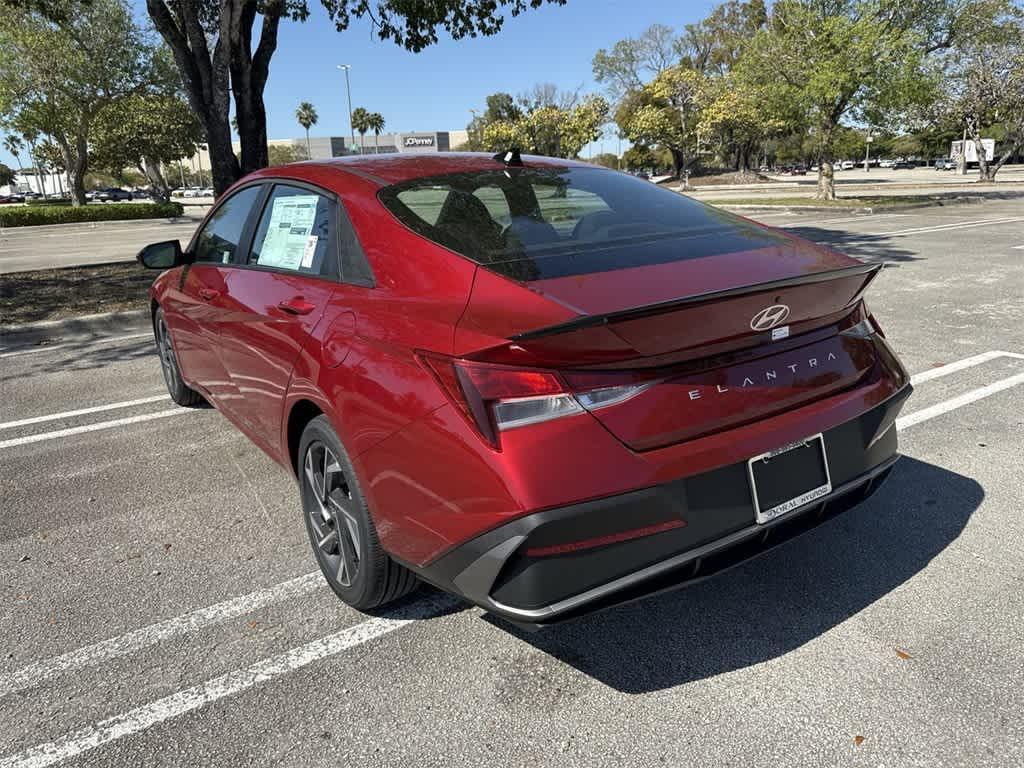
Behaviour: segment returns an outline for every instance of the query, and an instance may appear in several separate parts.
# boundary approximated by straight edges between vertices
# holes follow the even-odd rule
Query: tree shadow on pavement
[[[894,245],[890,237],[884,234],[861,233],[848,230],[840,230],[811,226],[791,226],[786,228],[787,232],[808,240],[828,246],[843,253],[869,262],[894,263],[913,262],[924,258],[911,250]]]
[[[150,335],[129,341],[105,344],[92,337],[67,342],[55,341],[53,351],[43,351],[47,345],[40,345],[38,352],[33,349],[26,354],[10,358],[11,363],[17,359],[18,365],[7,365],[2,376],[3,380],[13,380],[41,374],[86,370],[105,367],[114,363],[120,363],[152,356],[155,372],[160,373],[154,339]]]
[[[921,571],[960,534],[985,495],[975,480],[905,456],[879,491],[863,504],[757,559],[688,588],[531,633],[492,619],[495,623],[530,644],[623,693],[641,693],[665,689],[772,660],[805,644],[877,601]]]

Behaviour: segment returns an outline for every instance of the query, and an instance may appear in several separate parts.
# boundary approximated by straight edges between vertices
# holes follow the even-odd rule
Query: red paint
[[[904,386],[907,376],[878,337],[866,340],[837,334],[859,317],[861,277],[780,289],[515,343],[509,337],[580,317],[858,264],[836,252],[797,239],[768,249],[522,284],[487,271],[403,227],[375,197],[381,185],[432,174],[495,169],[490,156],[448,154],[366,157],[265,169],[242,181],[293,179],[337,194],[360,240],[375,279],[372,287],[232,265],[199,264],[167,271],[156,280],[151,295],[165,309],[183,376],[267,453],[291,469],[287,422],[295,405],[308,400],[327,415],[351,455],[385,549],[408,563],[423,564],[472,537],[529,512],[646,487],[733,463],[856,418]],[[487,409],[492,399],[554,391],[579,392],[606,382],[658,382],[624,403],[499,432],[490,445],[443,373],[425,358],[461,365]],[[790,339],[771,344],[748,327],[754,313],[775,302],[791,305]],[[569,161],[524,158],[528,164],[563,168]]]

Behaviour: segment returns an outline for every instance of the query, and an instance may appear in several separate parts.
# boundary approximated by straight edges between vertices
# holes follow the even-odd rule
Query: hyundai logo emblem
[[[788,306],[781,304],[777,304],[768,307],[755,314],[750,323],[751,329],[755,331],[765,331],[775,327],[784,321],[790,315],[790,310]]]

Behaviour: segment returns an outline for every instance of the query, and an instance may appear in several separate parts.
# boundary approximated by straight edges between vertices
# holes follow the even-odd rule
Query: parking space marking
[[[374,640],[414,622],[436,617],[460,604],[456,598],[441,595],[421,599],[412,604],[267,658],[242,668],[67,734],[57,739],[0,759],[0,768],[43,768],[74,757],[108,743],[134,734],[260,684],[270,681],[321,660]]]
[[[153,336],[152,331],[143,332],[110,337],[102,337],[94,339],[83,340],[83,342],[69,342],[51,345],[43,345],[25,349],[0,352],[0,358],[6,358],[61,350],[72,347],[90,346],[94,344],[109,343]]]
[[[0,441],[0,449],[9,448],[39,442],[67,437],[75,435],[158,419],[180,414],[193,413],[193,409],[183,408],[175,408],[162,411],[91,424]]]
[[[199,630],[258,610],[266,606],[311,594],[325,584],[320,572],[316,571],[263,589],[202,608],[54,657],[36,662],[14,672],[0,675],[0,697],[39,685],[59,675],[130,654],[171,638]]]
[[[1024,217],[1005,217],[1007,218],[989,219],[953,223],[924,227],[920,227],[890,232],[876,233],[871,233],[876,236],[881,237],[898,236],[970,228],[980,226],[985,226],[1019,222],[1024,221]]]
[[[897,418],[896,423],[897,428],[901,430],[944,414],[1020,384],[1024,383],[1024,372],[1009,377],[975,389],[961,395],[901,417]]]
[[[1024,354],[1014,353],[996,350],[986,352],[915,374],[911,376],[911,383],[915,385],[952,374],[970,367],[976,366],[997,358],[1004,357],[1024,360]]]
[[[1024,250],[1024,244],[1020,245],[1010,247],[1015,250]]]
[[[43,422],[70,418],[90,414],[168,400],[167,393],[153,396],[69,411],[27,418],[8,422],[0,423],[0,430],[26,426]]]

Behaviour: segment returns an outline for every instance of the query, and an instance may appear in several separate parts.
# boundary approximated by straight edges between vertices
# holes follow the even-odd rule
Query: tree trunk
[[[375,154],[379,154],[379,133],[375,133]]]
[[[819,171],[816,196],[815,194],[815,199],[820,200],[831,201],[836,199],[834,179],[834,168],[831,160],[821,160],[819,163]]]
[[[162,203],[170,202],[170,189],[168,183],[163,175],[160,162],[153,158],[143,158],[140,169],[149,182],[153,192],[153,197],[155,201]]]
[[[682,179],[682,173],[685,163],[685,158],[684,154],[681,150],[673,148],[669,148],[672,160],[672,168],[673,176]]]
[[[976,133],[972,138],[975,148],[979,166],[979,180],[985,182],[989,182],[994,180],[994,173],[990,173],[990,168],[981,138],[980,133]]]

